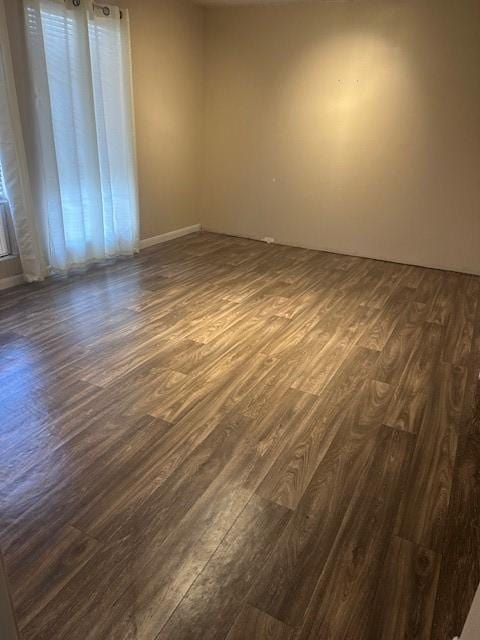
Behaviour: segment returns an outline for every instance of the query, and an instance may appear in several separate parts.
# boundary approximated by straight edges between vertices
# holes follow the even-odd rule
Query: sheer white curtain
[[[13,219],[16,237],[25,279],[30,282],[44,278],[45,269],[42,252],[38,238],[28,172],[23,138],[14,79],[9,39],[6,27],[6,19],[3,0],[0,0],[0,170],[2,174],[0,200],[0,215],[5,214],[7,208]]]
[[[116,256],[129,255],[138,250],[138,204],[132,98],[128,14],[117,7],[97,6],[85,0],[25,0],[25,13],[31,77],[35,94],[41,178],[41,197],[40,208],[43,240],[51,270],[60,272]]]

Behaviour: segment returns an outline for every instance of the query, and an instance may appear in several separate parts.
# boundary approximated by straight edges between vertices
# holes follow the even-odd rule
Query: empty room
[[[480,0],[0,0],[0,640],[480,640]]]

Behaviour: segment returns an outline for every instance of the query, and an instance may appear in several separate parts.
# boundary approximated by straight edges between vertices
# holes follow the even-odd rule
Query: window
[[[6,193],[2,170],[0,165],[0,258],[12,254],[13,250],[13,246],[10,219],[10,211]]]
[[[2,169],[1,164],[0,166],[0,201],[6,201],[6,194]]]

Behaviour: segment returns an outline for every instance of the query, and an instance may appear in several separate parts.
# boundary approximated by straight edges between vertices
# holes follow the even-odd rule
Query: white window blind
[[[0,201],[0,258],[7,256],[11,254],[11,248],[9,234],[8,216],[9,216],[8,204],[6,202]]]
[[[0,166],[0,258],[11,254],[11,250],[9,216],[10,215],[8,203],[6,198],[6,194],[3,175],[1,165]]]
[[[0,202],[6,200],[6,193],[4,183],[4,179],[1,164],[0,165]]]

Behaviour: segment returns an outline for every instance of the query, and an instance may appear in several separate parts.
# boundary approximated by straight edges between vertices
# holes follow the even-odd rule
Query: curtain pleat
[[[3,0],[0,1],[0,158],[6,195],[13,220],[17,244],[19,252],[25,279],[30,282],[40,280],[44,277],[46,268],[41,248],[32,198],[17,100],[8,35],[6,31],[6,21]]]
[[[129,55],[129,32],[126,17],[121,19],[119,9],[112,7],[108,16],[93,9],[90,3],[78,7],[52,0],[26,0],[25,12],[31,76],[35,91],[42,188],[40,203],[43,239],[52,271],[62,272],[117,256],[130,255],[138,250],[138,204],[133,133],[133,116],[130,97],[131,87],[129,68],[125,68],[125,60]]]

